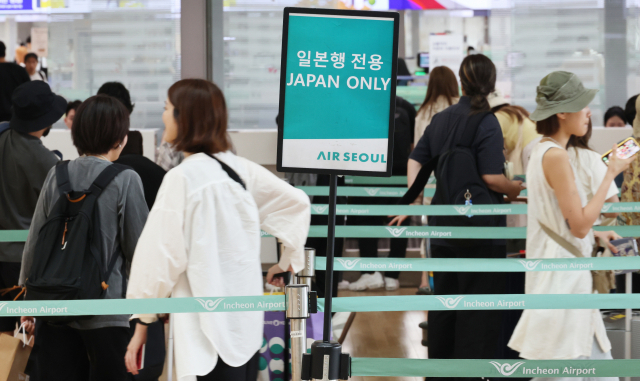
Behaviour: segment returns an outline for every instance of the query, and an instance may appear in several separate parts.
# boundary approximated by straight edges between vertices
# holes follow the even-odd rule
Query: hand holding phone
[[[624,160],[632,157],[640,151],[640,147],[634,138],[631,137],[626,139],[617,145],[617,157]],[[609,165],[609,164],[613,150],[610,150],[603,155],[602,154],[602,159],[605,164]]]

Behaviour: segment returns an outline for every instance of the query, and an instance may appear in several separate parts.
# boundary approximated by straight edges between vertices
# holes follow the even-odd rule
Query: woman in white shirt
[[[179,81],[169,89],[163,119],[166,128],[165,139],[185,155],[185,160],[166,174],[135,251],[126,298],[207,297],[259,296],[263,294],[260,255],[260,229],[280,238],[285,248],[279,264],[269,270],[266,280],[275,285],[274,274],[289,270],[297,272],[304,267],[304,246],[310,223],[310,201],[303,192],[292,187],[261,166],[231,153],[227,132],[227,112],[224,98],[217,86],[205,80],[189,79]],[[262,345],[263,312],[214,312],[173,314],[176,373],[179,381],[212,380],[255,381],[257,374],[257,354]],[[135,356],[146,339],[146,326],[138,324],[125,358],[128,370],[136,375]],[[143,323],[150,323],[157,319],[156,315],[133,315]]]
[[[527,172],[527,183],[529,191],[527,242],[527,258],[576,258],[571,252],[579,252],[585,257],[591,257],[595,237],[600,240],[600,244],[608,244],[611,239],[616,237],[615,232],[594,232],[591,227],[599,216],[611,184],[616,175],[629,166],[631,160],[618,159],[614,151],[604,179],[592,199],[588,202],[576,176],[566,148],[571,135],[582,136],[587,133],[591,112],[587,105],[595,98],[596,90],[585,89],[580,81],[574,74],[566,72],[553,72],[541,80],[537,90],[537,107],[530,119],[537,121],[537,131],[543,135],[543,139],[533,150]],[[528,309],[523,312],[508,345],[526,359],[611,359],[611,348],[599,310],[595,309]],[[547,272],[526,272],[525,292],[529,294],[593,294],[593,280],[590,271],[572,271],[560,272],[551,271]]]

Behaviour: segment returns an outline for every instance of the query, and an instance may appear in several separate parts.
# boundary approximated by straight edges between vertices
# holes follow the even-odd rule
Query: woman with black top
[[[446,145],[449,134],[465,127],[471,115],[491,110],[486,96],[494,91],[496,76],[495,66],[487,56],[478,54],[465,57],[461,65],[459,73],[463,94],[458,103],[435,115],[410,157],[408,164],[408,186],[412,185],[421,167],[435,157],[452,148]],[[494,358],[502,321],[501,311],[448,311],[429,311],[429,358],[452,359],[471,359]],[[514,200],[522,189],[520,181],[509,181],[503,174],[504,162],[502,130],[494,114],[488,114],[479,125],[471,147],[477,166],[478,173],[488,189],[494,204],[502,203],[505,195]],[[434,294],[441,295],[484,294],[501,294],[505,292],[505,273],[435,272],[434,277]],[[473,247],[463,240],[431,239],[431,256],[435,258],[506,258],[506,241],[493,239],[474,240]],[[440,226],[436,217],[430,216],[428,226]],[[391,223],[399,225],[407,216],[398,216]],[[495,226],[506,226],[506,219],[502,215]],[[450,142],[452,147],[457,142]]]

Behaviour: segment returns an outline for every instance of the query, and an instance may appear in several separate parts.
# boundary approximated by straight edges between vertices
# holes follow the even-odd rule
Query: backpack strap
[[[131,168],[127,166],[119,164],[113,163],[106,167],[93,182],[89,189],[90,194],[95,194],[96,199],[101,193],[116,176],[123,171]]]
[[[69,194],[69,193],[73,192],[70,182],[69,177],[68,167],[69,161],[61,161],[56,164],[56,177],[57,185],[61,195]]]
[[[483,112],[471,115],[468,119],[465,127],[462,131],[462,135],[460,137],[458,141],[458,146],[467,147],[471,147],[474,139],[477,133],[477,129],[483,120],[487,115],[492,114],[491,112]]]
[[[1,134],[6,131],[10,129],[10,123],[8,122],[4,122],[0,123],[0,134]]]
[[[227,173],[229,177],[238,183],[246,190],[246,187],[243,181],[237,173],[229,166],[225,163],[221,161],[214,156],[208,153],[205,153],[205,154],[218,162],[221,166],[223,170]]]

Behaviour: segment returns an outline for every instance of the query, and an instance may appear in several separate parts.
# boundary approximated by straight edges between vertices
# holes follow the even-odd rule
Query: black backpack
[[[101,247],[101,234],[99,218],[99,210],[96,203],[101,193],[120,172],[131,168],[117,164],[111,164],[100,173],[88,190],[79,192],[73,191],[69,182],[68,161],[56,164],[56,177],[60,196],[47,220],[40,230],[34,251],[33,264],[27,277],[25,301],[48,300],[68,300],[101,299],[106,295],[109,278],[119,257],[114,254],[108,264],[104,263]],[[42,320],[57,323],[63,323],[90,318],[92,316],[45,316]]]
[[[490,113],[485,112],[470,116],[465,126],[459,126],[458,129],[463,128],[460,136],[458,131],[452,131],[446,145],[449,149],[434,157],[422,167],[412,186],[398,203],[403,204],[408,204],[414,201],[426,185],[431,174],[435,169],[436,185],[435,195],[432,200],[431,205],[452,205],[459,206],[461,216],[439,216],[430,218],[430,224],[437,226],[497,226],[500,216],[468,216],[464,213],[467,199],[471,201],[472,205],[493,204],[495,200],[478,172],[476,160],[471,147],[481,121]],[[452,145],[451,140],[455,141]]]

